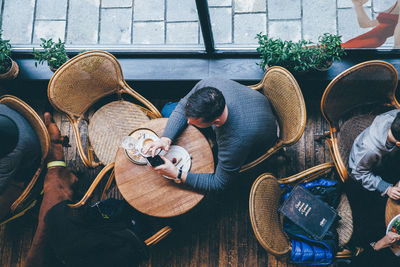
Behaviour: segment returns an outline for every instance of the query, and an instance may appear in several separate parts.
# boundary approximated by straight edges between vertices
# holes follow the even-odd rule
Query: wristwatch
[[[182,183],[182,178],[181,180],[182,172],[182,167],[180,167],[179,170],[177,178],[174,179],[174,182],[177,183]]]

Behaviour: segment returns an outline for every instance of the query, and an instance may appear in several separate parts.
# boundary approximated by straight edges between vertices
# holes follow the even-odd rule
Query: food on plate
[[[390,229],[390,231],[395,232],[393,233],[398,233],[399,235],[400,231],[400,219],[396,219],[393,223]]]

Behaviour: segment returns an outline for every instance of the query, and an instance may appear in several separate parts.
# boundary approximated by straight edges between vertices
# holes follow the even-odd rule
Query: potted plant
[[[52,40],[51,38],[47,40],[42,38],[41,39],[39,39],[43,42],[39,46],[43,48],[43,51],[40,51],[33,49],[34,57],[36,61],[35,64],[36,68],[38,63],[42,64],[46,61],[51,71],[55,72],[58,68],[66,62],[69,58],[66,53],[65,47],[65,43],[58,39],[57,43]]]
[[[297,42],[289,41],[283,41],[280,39],[274,39],[260,33],[257,35],[259,46],[257,50],[261,55],[261,61],[259,64],[263,70],[266,66],[271,66],[275,65],[284,67],[291,71],[300,73],[309,71],[315,69],[328,69],[334,60],[340,60],[343,55],[345,55],[345,52],[341,45],[341,36],[330,34],[327,33],[319,37],[319,43],[314,45],[311,41],[301,40]]]
[[[257,50],[261,55],[261,61],[259,64],[263,70],[266,66],[273,66],[275,65],[284,67],[291,71],[300,72],[306,72],[313,69],[315,57],[314,56],[316,47],[310,46],[312,43],[309,41],[301,40],[297,42],[289,41],[285,41],[278,39],[271,38],[266,35],[258,34],[257,35],[259,46]]]
[[[330,68],[330,67],[335,60],[339,61],[346,54],[345,50],[342,46],[341,36],[327,33],[326,33],[319,37],[318,49],[315,60],[315,67],[317,70],[324,71]]]
[[[19,68],[16,62],[10,58],[11,50],[11,45],[8,40],[3,40],[1,34],[1,30],[0,32],[0,79],[12,79],[16,78],[19,72]]]

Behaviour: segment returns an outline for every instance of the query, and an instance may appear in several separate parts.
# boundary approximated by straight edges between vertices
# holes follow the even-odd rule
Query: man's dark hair
[[[390,127],[393,137],[398,141],[400,141],[400,112],[398,112],[394,120],[391,125],[391,129]]]
[[[185,116],[188,118],[202,118],[202,122],[212,122],[217,118],[222,115],[226,104],[225,99],[221,91],[213,87],[204,87],[189,96],[185,108]]]

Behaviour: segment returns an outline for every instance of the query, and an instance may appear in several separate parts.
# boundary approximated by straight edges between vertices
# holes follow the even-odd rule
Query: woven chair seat
[[[96,155],[103,164],[108,164],[114,161],[117,150],[121,143],[124,136],[128,136],[130,132],[145,122],[149,120],[145,113],[136,105],[130,102],[124,101],[115,101],[103,106],[95,112],[89,122],[88,131],[88,136],[91,144]]]
[[[343,124],[340,128],[338,135],[338,146],[341,157],[347,169],[348,169],[348,162],[351,149],[354,141],[359,134],[365,129],[370,126],[376,115],[368,114],[358,115],[354,116],[347,120]]]
[[[250,196],[250,216],[253,229],[257,239],[266,251],[276,256],[282,256],[287,254],[290,252],[291,246],[289,239],[283,231],[280,217],[278,211],[280,204],[281,190],[278,181],[273,176],[269,175],[263,179],[257,181],[253,186]]]
[[[339,221],[336,229],[338,233],[339,239],[339,247],[342,247],[347,244],[350,240],[352,236],[353,232],[353,221],[352,212],[349,201],[346,195],[347,194],[342,194],[339,205],[338,205],[337,209],[336,209],[341,219]]]

